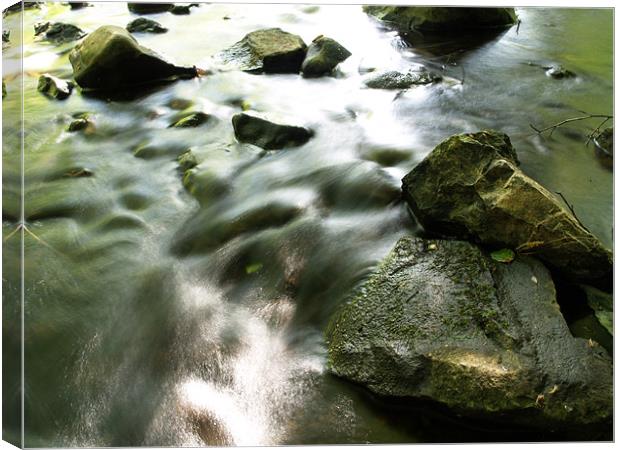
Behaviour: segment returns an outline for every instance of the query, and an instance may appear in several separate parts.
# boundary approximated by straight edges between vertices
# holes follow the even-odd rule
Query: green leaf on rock
[[[262,269],[263,265],[262,263],[256,263],[246,266],[245,270],[247,275],[257,272]]]
[[[515,254],[513,250],[509,249],[500,249],[502,250],[498,250],[491,253],[491,258],[496,261],[498,262],[505,263],[511,263],[515,258]]]

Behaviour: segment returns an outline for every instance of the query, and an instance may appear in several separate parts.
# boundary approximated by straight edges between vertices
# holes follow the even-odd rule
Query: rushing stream
[[[18,368],[10,358],[19,357],[19,236],[24,234],[25,308],[25,442],[26,446],[231,445],[422,442],[540,438],[461,422],[423,405],[416,410],[387,408],[360,388],[327,374],[323,330],[335,309],[403,234],[420,233],[400,197],[400,179],[441,141],[452,134],[494,128],[509,134],[526,172],[553,192],[562,192],[584,224],[608,247],[612,247],[613,175],[607,162],[597,159],[593,144],[586,145],[587,134],[600,123],[595,120],[577,122],[558,129],[552,136],[535,134],[529,124],[541,127],[586,113],[613,114],[612,9],[518,9],[521,24],[485,40],[456,39],[438,44],[411,35],[406,40],[378,25],[357,6],[201,4],[187,16],[164,13],[149,16],[171,30],[164,34],[136,34],[138,41],[178,64],[213,69],[212,56],[255,29],[277,27],[299,35],[308,43],[320,34],[334,38],[352,52],[335,77],[305,79],[297,75],[256,75],[229,70],[162,86],[129,99],[104,99],[75,92],[65,101],[49,100],[36,90],[38,76],[44,72],[70,79],[72,72],[67,53],[75,43],[56,45],[34,39],[34,23],[44,20],[73,23],[88,32],[108,23],[124,27],[133,17],[125,3],[97,3],[76,11],[58,2],[25,11],[21,36],[19,13],[3,18],[12,40],[2,48],[7,95],[3,100],[3,313],[4,361],[15,368],[4,380],[5,436],[19,436]],[[263,155],[235,142],[230,118],[244,106],[312,127],[317,134],[303,147]],[[368,70],[398,69],[420,64],[443,74],[443,82],[401,92],[365,88],[362,82]],[[175,157],[190,147],[206,157],[200,167],[212,167],[221,185],[218,195],[203,200],[203,207],[185,190]],[[259,210],[267,214],[294,211],[282,225],[229,235],[226,227],[246,213]],[[25,230],[19,229],[21,43],[23,47],[25,156]],[[168,129],[186,107],[217,116],[217,122],[200,128]],[[96,127],[84,133],[67,133],[73,114],[89,111]],[[218,236],[194,251],[179,251],[181,241],[204,234],[204,229]],[[541,66],[559,63],[577,74],[576,78],[557,80],[546,76]],[[159,148],[154,157],[134,157],[133,150],[142,144]],[[86,167],[93,176],[65,176]]]

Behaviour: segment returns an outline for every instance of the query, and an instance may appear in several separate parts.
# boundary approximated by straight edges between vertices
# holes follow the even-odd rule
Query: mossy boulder
[[[602,348],[572,336],[556,302],[554,284],[547,269],[535,259],[519,256],[511,265],[495,262],[474,245],[468,242],[432,240],[405,237],[400,240],[374,273],[354,292],[332,319],[327,331],[329,371],[362,385],[379,395],[413,402],[417,399],[434,401],[447,407],[458,415],[550,430],[577,426],[587,428],[611,423],[613,407],[613,364]]]
[[[380,6],[364,6],[364,11],[377,19],[402,31],[416,30],[422,32],[430,32],[455,33],[465,31],[481,31],[506,27],[516,23],[517,18],[513,8],[458,7],[425,7],[403,6]]]
[[[313,135],[312,130],[298,126],[278,124],[250,114],[244,113],[240,113],[233,116],[232,120],[235,136],[239,142],[252,144],[268,150],[273,150],[300,146],[306,143]]]
[[[168,29],[162,26],[159,22],[146,18],[141,17],[136,19],[129,23],[126,27],[127,31],[134,33],[137,32],[144,32],[160,34],[168,31]]]
[[[127,5],[130,12],[137,14],[153,14],[157,13],[166,12],[173,8],[175,4],[169,3],[155,3],[133,2],[129,2]]]
[[[507,135],[493,130],[452,136],[441,143],[403,179],[404,197],[419,221],[428,232],[458,238],[471,240],[500,248],[507,248],[534,255],[572,280],[610,289],[612,273],[612,254],[575,217],[554,195],[519,169],[517,155]]]
[[[241,40],[219,54],[217,58],[224,63],[239,70],[254,72],[277,73],[298,73],[301,69],[302,64],[306,55],[307,47],[301,37],[284,31],[278,28],[272,28],[254,31],[248,34]]]
[[[74,86],[72,82],[58,78],[48,74],[44,74],[39,77],[37,89],[40,92],[51,98],[60,100],[68,98],[72,91]]]
[[[139,45],[127,30],[116,26],[107,25],[99,28],[90,34],[70,52],[69,58],[72,65],[76,82],[84,89],[103,90],[116,90],[128,87],[179,78],[191,78],[197,75],[195,67],[179,67],[164,60],[152,51]]]
[[[57,23],[46,22],[42,23],[34,24],[35,35],[42,39],[55,43],[63,43],[78,40],[85,36],[87,34],[78,27],[74,25],[65,23]]]
[[[368,87],[374,89],[407,89],[413,86],[430,84],[441,81],[442,77],[436,73],[423,70],[409,70],[405,72],[395,71],[389,71],[377,74],[373,74],[363,82]]]
[[[301,66],[301,70],[304,77],[319,77],[331,73],[336,67],[340,63],[344,61],[351,56],[350,52],[336,41],[328,37],[320,36],[313,40],[307,50],[307,54]]]

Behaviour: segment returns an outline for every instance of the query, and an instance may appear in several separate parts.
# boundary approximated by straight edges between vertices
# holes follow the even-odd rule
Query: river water
[[[299,35],[308,43],[320,34],[336,39],[353,54],[332,78],[306,79],[296,75],[257,75],[228,71],[163,86],[130,99],[106,99],[74,93],[65,101],[51,101],[36,91],[38,75],[47,72],[68,79],[72,74],[67,54],[74,44],[55,45],[34,39],[33,24],[43,20],[73,23],[88,32],[104,24],[126,25],[133,17],[121,1],[75,10],[56,2],[25,11],[21,37],[18,13],[5,16],[4,27],[11,30],[11,43],[2,47],[7,95],[3,100],[3,307],[5,436],[15,439],[19,433],[18,367],[11,358],[19,357],[19,235],[24,238],[25,304],[25,442],[26,446],[229,445],[426,442],[550,438],[464,423],[429,406],[389,408],[360,388],[327,374],[323,331],[333,311],[403,235],[420,232],[400,198],[400,179],[440,142],[452,134],[494,128],[508,133],[517,149],[524,171],[554,192],[562,192],[584,224],[608,246],[612,246],[613,176],[608,162],[597,157],[593,144],[586,145],[587,134],[600,123],[595,120],[577,122],[541,136],[531,130],[586,113],[613,114],[612,9],[518,9],[521,25],[485,39],[454,38],[435,43],[412,34],[406,40],[367,17],[358,6],[202,4],[185,17],[165,13],[149,16],[169,28],[168,34],[136,34],[138,41],[178,64],[214,69],[212,56],[253,30],[275,26]],[[314,128],[315,136],[305,146],[264,155],[235,141],[230,119],[242,106]],[[362,87],[367,71],[405,68],[421,64],[444,75],[444,82],[399,93]],[[198,168],[208,181],[216,178],[218,188],[199,202],[185,190],[175,156],[191,147],[204,159]],[[25,230],[19,229],[20,44],[24,42]],[[193,129],[168,129],[183,108],[215,115],[217,122]],[[257,211],[268,216],[288,211],[276,226],[251,226],[235,231],[232,224]],[[96,127],[84,133],[65,132],[73,114],[89,112]],[[578,77],[559,81],[546,76],[542,66],[561,63]],[[139,144],[158,148],[157,157],[137,158],[132,152]],[[66,177],[68,172],[87,168],[94,176]]]

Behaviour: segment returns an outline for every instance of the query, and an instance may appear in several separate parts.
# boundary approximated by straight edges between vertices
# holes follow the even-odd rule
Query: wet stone
[[[157,13],[166,12],[173,8],[175,4],[169,3],[148,3],[138,2],[134,3],[130,1],[127,5],[130,12],[137,14],[153,14]]]
[[[34,24],[35,35],[45,40],[56,43],[63,43],[78,40],[85,36],[87,34],[78,27],[74,25],[65,23],[57,23],[46,22],[42,23]]]
[[[39,77],[37,89],[40,92],[51,98],[60,100],[68,98],[72,91],[74,86],[71,81],[63,80],[48,74],[44,74]]]
[[[284,31],[278,28],[272,28],[254,31],[248,34],[241,40],[219,54],[217,58],[224,63],[239,70],[254,72],[277,73],[299,73],[305,57],[307,48],[301,37]]]
[[[250,114],[242,113],[234,115],[232,120],[235,136],[239,142],[252,144],[265,149],[270,150],[282,149],[288,147],[295,147],[303,145],[311,138],[313,134],[312,130],[298,126],[278,124],[255,116]]]
[[[211,115],[201,112],[194,112],[187,116],[182,118],[169,126],[172,128],[191,128],[200,126],[208,122],[212,117]]]
[[[323,36],[316,37],[308,48],[307,53],[302,65],[301,70],[304,77],[319,77],[328,74],[334,70],[338,64],[346,60],[351,54],[347,49],[334,40]]]
[[[158,33],[156,34],[164,33],[168,31],[168,29],[164,27],[159,23],[153,20],[146,18],[141,17],[134,20],[127,25],[126,28],[129,32],[136,33],[134,32],[139,32]]]
[[[576,77],[576,74],[560,65],[555,65],[546,68],[546,75],[552,78],[557,79],[573,78]]]
[[[410,70],[406,72],[390,71],[371,76],[371,77],[363,83],[368,87],[374,89],[407,89],[413,86],[430,84],[441,81],[442,77],[436,73],[425,71],[416,71]]]

